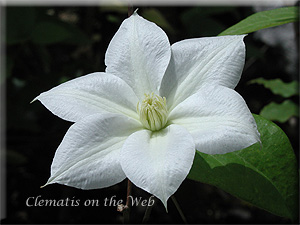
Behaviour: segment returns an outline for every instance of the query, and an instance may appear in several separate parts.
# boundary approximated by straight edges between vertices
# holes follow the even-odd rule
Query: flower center
[[[140,117],[140,120],[143,125],[148,129],[152,131],[156,131],[161,129],[165,126],[167,122],[168,112],[166,104],[166,99],[167,98],[156,95],[154,95],[154,93],[149,94],[151,95],[146,94],[144,99],[140,105],[138,101],[137,107],[137,111]]]

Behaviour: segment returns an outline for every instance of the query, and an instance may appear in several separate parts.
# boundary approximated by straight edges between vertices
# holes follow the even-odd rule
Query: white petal
[[[222,154],[245,148],[255,143],[260,141],[255,121],[246,104],[242,97],[235,91],[229,88],[221,86],[207,86],[181,103],[170,113],[169,118],[173,123],[183,126],[192,134],[198,151],[210,154]]]
[[[141,129],[141,125],[134,120],[124,116],[94,114],[78,122],[71,126],[57,150],[54,157],[51,168],[51,176],[46,184],[57,183],[83,189],[93,189],[107,187],[115,184],[126,178],[119,161],[120,155],[120,151],[124,142],[129,135],[138,130]]]
[[[169,62],[171,55],[171,50],[168,38],[162,29],[155,24],[144,19],[135,13],[130,17],[123,21],[119,29],[111,41],[107,50],[105,57],[106,71],[119,77],[126,81],[132,88],[140,99],[140,100],[144,98],[144,94],[150,94],[151,92],[158,93],[158,89]]]
[[[124,143],[121,153],[121,166],[127,177],[137,186],[145,190],[159,198],[167,208],[167,200],[178,188],[189,172],[192,165],[195,153],[195,146],[192,137],[184,128],[177,125],[171,125],[166,128],[157,132],[152,132],[148,130],[139,131],[131,135]]]
[[[214,85],[218,84],[224,86],[231,88],[235,87],[239,81],[244,64],[245,52],[245,46],[243,42],[244,35],[239,35],[235,36],[230,36],[214,37],[191,39],[184,40],[176,43],[171,46],[172,50],[172,56],[166,74],[163,79],[160,92],[161,96],[166,96],[169,108],[172,109],[178,104],[188,97],[197,92],[204,83],[210,83]]]
[[[40,100],[45,106],[49,110],[54,114],[66,120],[75,122],[87,116],[97,113],[116,113],[125,115],[137,119],[139,118],[136,112],[136,107],[138,100],[132,89],[121,79],[113,75],[105,73],[92,73],[66,82],[50,90],[39,95],[35,100]]]

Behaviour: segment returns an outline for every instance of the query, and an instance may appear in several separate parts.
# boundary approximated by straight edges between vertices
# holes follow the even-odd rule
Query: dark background
[[[1,181],[6,183],[6,210],[7,216],[1,223],[122,223],[122,214],[116,211],[116,207],[103,207],[104,198],[116,195],[116,199],[125,200],[127,181],[105,189],[85,191],[57,184],[53,184],[41,189],[41,185],[45,184],[50,174],[50,166],[56,149],[71,124],[55,116],[38,102],[29,104],[40,93],[70,79],[93,72],[105,70],[104,57],[107,46],[123,20],[127,17],[127,7],[6,7],[6,74],[1,77],[1,85],[6,86],[6,97],[4,105],[6,110],[6,180]],[[175,194],[177,200],[186,218],[189,223],[291,223],[288,219],[276,216],[238,199],[215,187],[186,179]],[[139,7],[139,14],[161,26],[167,34],[171,43],[189,38],[208,36],[214,36],[253,13],[253,7]],[[282,97],[273,94],[262,86],[254,84],[248,85],[249,80],[259,77],[270,79],[279,78],[286,82],[298,79],[298,67],[291,71],[286,70],[288,63],[281,45],[270,45],[250,34],[245,39],[247,50],[246,65],[240,82],[236,89],[244,98],[252,112],[258,114],[263,107],[272,101],[283,102]],[[160,201],[155,202],[149,223],[183,223],[181,218],[173,202],[169,200],[168,214]],[[48,207],[26,207],[26,199],[39,196],[43,199],[80,199],[80,206]],[[285,123],[277,123],[287,134],[298,158],[298,117],[293,117]],[[131,208],[131,223],[141,223],[146,208],[141,206]],[[149,194],[133,186],[133,196],[149,198]],[[82,206],[86,199],[99,199],[99,206]],[[298,103],[298,97],[292,97],[293,102]]]

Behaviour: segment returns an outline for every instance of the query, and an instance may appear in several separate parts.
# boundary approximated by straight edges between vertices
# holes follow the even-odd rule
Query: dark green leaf
[[[290,218],[294,220],[298,219],[298,173],[297,164],[294,152],[290,143],[286,135],[278,126],[258,115],[254,115],[259,131],[261,135],[262,147],[257,143],[245,149],[222,155],[208,155],[197,151],[192,168],[188,177],[191,179],[216,186],[239,198],[279,216]]]
[[[264,87],[270,89],[273,93],[281,96],[287,98],[295,95],[299,95],[298,91],[299,87],[299,83],[297,81],[289,82],[291,83],[286,83],[279,79],[265,80],[267,79],[262,78],[259,78],[249,81],[249,84],[253,84],[255,83],[264,85]]]
[[[273,27],[288,23],[295,22],[299,20],[299,7],[282,7],[284,8],[280,8],[256,13],[250,16],[236,24],[230,27],[224,31],[219,34],[219,36],[224,35],[234,35],[245,34],[253,32],[259,30],[271,27]]]
[[[91,44],[91,38],[87,36],[84,32],[75,26],[69,25],[71,24],[64,23],[63,25],[67,31],[71,34],[63,43],[67,44],[84,45]],[[97,34],[98,38],[101,38],[100,34]]]
[[[283,123],[293,116],[299,116],[299,106],[290,100],[285,100],[285,101],[279,104],[272,102],[271,103],[267,105],[261,110],[260,115],[267,119],[274,121],[277,121]]]
[[[119,24],[122,22],[120,17],[119,17],[115,15],[110,14],[106,16],[107,21],[108,21],[112,23]]]
[[[216,15],[230,12],[234,10],[234,7],[198,7],[187,10],[183,13],[181,17],[181,20],[187,30],[189,35],[197,37],[198,36],[214,36],[218,33],[226,28],[220,21],[215,19],[213,16]]]
[[[64,41],[65,40],[70,37],[71,37],[71,33],[66,29],[58,23],[45,21],[41,21],[35,28],[31,36],[34,43],[41,44],[51,44]]]
[[[146,19],[155,23],[162,28],[167,31],[174,33],[174,29],[172,27],[165,18],[160,11],[157,10],[152,8],[153,9],[146,9],[142,11],[142,16]]]
[[[51,20],[53,21],[48,20],[50,21],[43,21],[39,22],[32,33],[31,37],[33,42],[37,44],[49,44],[60,43],[62,42],[68,44],[88,44],[90,41],[88,37],[82,32],[77,28],[69,24],[59,21]]]
[[[214,19],[210,18],[201,18],[201,19],[190,21],[190,24],[186,26],[186,28],[191,36],[197,37],[198,36],[214,36],[226,27],[223,25],[218,21]]]

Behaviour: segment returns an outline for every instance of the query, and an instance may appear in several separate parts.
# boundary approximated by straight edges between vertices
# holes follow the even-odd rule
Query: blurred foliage
[[[261,84],[265,86],[263,87],[270,89],[272,92],[273,93],[281,96],[285,98],[287,98],[295,95],[299,95],[299,83],[298,81],[294,81],[287,83],[284,82],[280,79],[267,80],[263,78],[256,78],[258,79],[254,79],[248,82],[250,84]]]
[[[174,33],[174,29],[172,27],[164,17],[162,13],[156,9],[155,9],[151,8],[153,9],[149,9],[143,10],[143,11],[141,15],[146,19],[153,22],[160,27],[165,31],[169,31],[170,33]]]
[[[271,102],[271,103],[267,105],[261,110],[260,115],[267,119],[274,121],[277,121],[283,123],[287,121],[292,117],[295,116],[299,117],[299,105],[290,100],[285,100],[284,102],[277,104],[279,103]]]
[[[120,223],[122,215],[111,207],[26,207],[25,202],[28,197],[41,195],[46,199],[61,199],[69,197],[84,199],[99,199],[115,195],[120,199],[126,197],[126,181],[106,189],[85,191],[60,185],[52,185],[42,189],[38,188],[49,178],[50,165],[56,149],[71,123],[59,119],[38,103],[29,104],[38,94],[70,79],[96,71],[105,71],[104,59],[107,46],[123,20],[127,17],[127,7],[55,7],[51,6],[37,7],[6,7],[6,73],[2,80],[6,86],[6,100],[7,190],[7,217],[2,223]],[[253,207],[212,186],[185,180],[175,195],[189,223],[288,223],[288,220]],[[253,14],[252,7],[139,7],[139,14],[155,22],[165,30],[172,44],[183,39],[217,35],[230,26]],[[273,101],[282,102],[282,97],[273,95],[269,90],[256,85],[245,85],[263,73],[265,79],[280,79],[285,82],[291,82],[299,74],[289,74],[285,69],[286,62],[279,47],[270,46],[249,34],[245,39],[247,50],[246,64],[241,80],[235,89],[243,96],[252,112],[257,113],[266,105]],[[162,205],[156,204],[152,211],[149,223],[177,223],[181,220],[175,207],[170,200],[168,214]],[[289,137],[295,150],[299,147],[298,132],[298,117],[294,122],[290,120],[279,124]],[[144,208],[132,208],[132,223],[140,223],[144,214]],[[146,192],[134,187],[133,196],[149,197]],[[298,96],[293,95],[290,100],[298,103]],[[189,190],[200,190],[195,193]]]
[[[29,7],[25,8],[7,8],[7,36],[6,40],[8,45],[18,44],[27,41],[31,41],[36,44],[40,44],[43,45],[59,43],[70,44],[89,44],[90,40],[85,33],[76,27],[70,24],[63,22],[57,18],[38,13],[34,8]]]
[[[281,103],[272,102],[263,107],[260,112],[260,115],[268,119],[273,121],[277,121],[281,123],[285,123],[291,118],[295,116],[299,117],[299,105],[291,100],[286,100]],[[287,83],[283,82],[281,79],[277,79],[267,80],[263,78],[258,78],[252,80],[247,83],[250,84],[262,84],[265,88],[269,89],[272,93],[280,96],[285,99],[294,96],[299,96],[299,81],[294,81]]]

